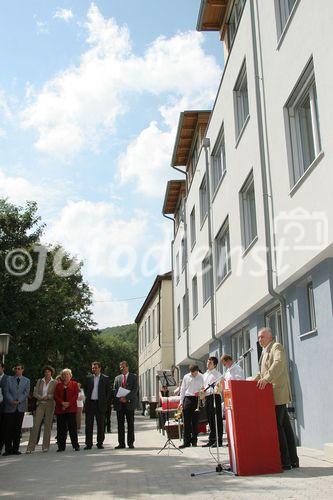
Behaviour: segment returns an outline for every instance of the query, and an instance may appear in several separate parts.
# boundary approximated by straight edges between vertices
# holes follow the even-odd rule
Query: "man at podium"
[[[260,373],[254,378],[258,381],[257,385],[259,389],[264,389],[267,384],[271,383],[273,387],[277,425],[282,467],[285,470],[299,467],[299,460],[297,453],[294,435],[290,422],[286,404],[291,402],[291,389],[284,348],[282,344],[275,342],[271,329],[266,327],[258,331],[258,341],[263,350],[259,361]]]

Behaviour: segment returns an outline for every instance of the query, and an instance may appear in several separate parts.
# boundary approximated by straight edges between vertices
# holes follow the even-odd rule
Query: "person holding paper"
[[[129,367],[127,361],[122,361],[120,364],[120,368],[121,374],[116,377],[114,381],[114,392],[115,396],[114,401],[114,407],[117,413],[118,433],[118,446],[114,447],[117,449],[125,449],[125,416],[127,421],[127,443],[129,448],[134,448],[135,435],[134,432],[134,412],[137,405],[137,392],[138,388],[137,377],[135,374],[129,372]]]
[[[93,374],[87,377],[86,389],[85,410],[86,425],[85,430],[85,446],[84,450],[88,450],[92,448],[93,442],[93,431],[94,419],[96,419],[97,425],[97,449],[104,449],[103,443],[105,438],[105,416],[108,402],[110,398],[110,388],[109,377],[101,373],[101,363],[98,361],[93,361],[91,369],[92,373]]]

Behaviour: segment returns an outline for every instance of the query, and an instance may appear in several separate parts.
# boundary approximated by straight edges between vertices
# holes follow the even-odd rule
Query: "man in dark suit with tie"
[[[0,454],[1,454],[3,446],[4,446],[4,439],[5,435],[4,430],[4,390],[8,376],[4,373],[5,368],[3,363],[1,361],[0,363]]]
[[[23,364],[19,364],[14,367],[15,375],[7,378],[4,390],[4,412],[5,434],[5,451],[3,455],[18,455],[22,454],[19,450],[21,435],[21,431],[24,415],[27,405],[27,400],[30,389],[30,380],[23,376],[24,368]]]
[[[104,448],[103,444],[105,436],[105,416],[108,402],[110,398],[110,388],[109,377],[101,373],[101,363],[95,360],[92,364],[92,375],[87,377],[86,388],[85,413],[85,425],[86,445],[84,449],[87,450],[91,449],[93,444],[93,431],[94,419],[96,419],[97,427],[97,448],[102,449]]]
[[[134,412],[137,405],[137,392],[138,388],[137,377],[135,374],[129,372],[129,367],[127,361],[122,361],[120,364],[121,375],[117,376],[114,381],[114,407],[117,413],[118,433],[118,446],[114,447],[117,449],[121,449],[125,448],[125,416],[127,421],[127,443],[129,448],[134,448],[134,443],[135,439],[134,432]],[[120,388],[128,389],[129,393],[122,397],[117,397]]]

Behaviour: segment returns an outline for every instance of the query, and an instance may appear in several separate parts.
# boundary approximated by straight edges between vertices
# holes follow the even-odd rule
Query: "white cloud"
[[[71,9],[60,8],[56,10],[53,17],[56,18],[64,20],[65,22],[69,22],[73,17],[73,13]]]
[[[49,32],[48,23],[44,21],[37,19],[37,16],[34,16],[34,17],[36,21],[37,34],[40,35],[44,35],[49,34]]]
[[[13,117],[12,111],[9,104],[4,91],[1,88],[0,90],[0,112],[4,119],[7,120],[11,120]]]
[[[93,293],[93,308],[94,318],[97,323],[99,328],[103,328],[132,323],[133,319],[129,311],[129,306],[128,302],[116,300],[109,290],[103,288],[99,289],[94,286],[90,286]]]
[[[46,241],[57,242],[63,245],[65,249],[85,262],[85,273],[90,277],[103,276],[118,279],[136,280],[136,267],[139,260],[139,252],[147,242],[150,236],[149,231],[149,215],[137,210],[131,217],[127,218],[120,209],[111,203],[103,202],[95,203],[83,200],[76,202],[69,202],[62,210],[59,216],[49,227],[45,236]]]
[[[0,168],[0,197],[9,199],[9,201],[15,204],[22,205],[27,201],[32,200],[36,201],[40,205],[45,205],[50,203],[50,199],[57,195],[54,191],[47,187],[40,185],[35,185],[22,176],[7,176],[4,171]]]
[[[69,68],[48,81],[31,102],[27,105],[22,114],[22,126],[28,128],[34,128],[37,132],[37,139],[35,145],[40,151],[55,155],[64,160],[69,160],[76,154],[87,148],[97,152],[106,134],[115,133],[117,118],[128,110],[129,102],[128,97],[133,93],[165,94],[167,100],[173,97],[178,100],[184,96],[193,97],[213,94],[217,86],[220,70],[214,58],[206,55],[202,47],[204,38],[202,34],[192,31],[177,34],[171,38],[159,37],[149,46],[143,56],[137,57],[133,52],[128,28],[119,26],[113,18],[105,19],[94,3],[88,10],[86,26],[88,50],[82,55],[78,66]]]

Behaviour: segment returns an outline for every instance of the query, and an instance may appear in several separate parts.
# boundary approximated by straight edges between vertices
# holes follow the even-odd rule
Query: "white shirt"
[[[98,400],[98,386],[100,378],[100,373],[98,376],[94,375],[94,387],[91,396],[91,400]]]
[[[227,370],[225,376],[225,380],[245,380],[245,377],[243,369],[238,365],[235,365]]]
[[[218,378],[222,377],[222,375],[215,367],[214,369],[206,371],[203,376],[204,380],[204,386],[206,387],[211,384],[215,382]],[[215,388],[211,387],[205,391],[206,395],[210,395],[214,393],[214,389]]]
[[[189,373],[184,376],[181,388],[180,395],[180,404],[182,405],[184,401],[185,396],[193,396],[197,395],[197,394],[204,385],[204,379],[202,374],[198,372],[197,376],[193,377],[191,373]]]
[[[51,378],[47,384],[44,377],[42,380],[43,382],[42,397],[46,397],[47,395],[49,384],[50,383],[52,379]]]

